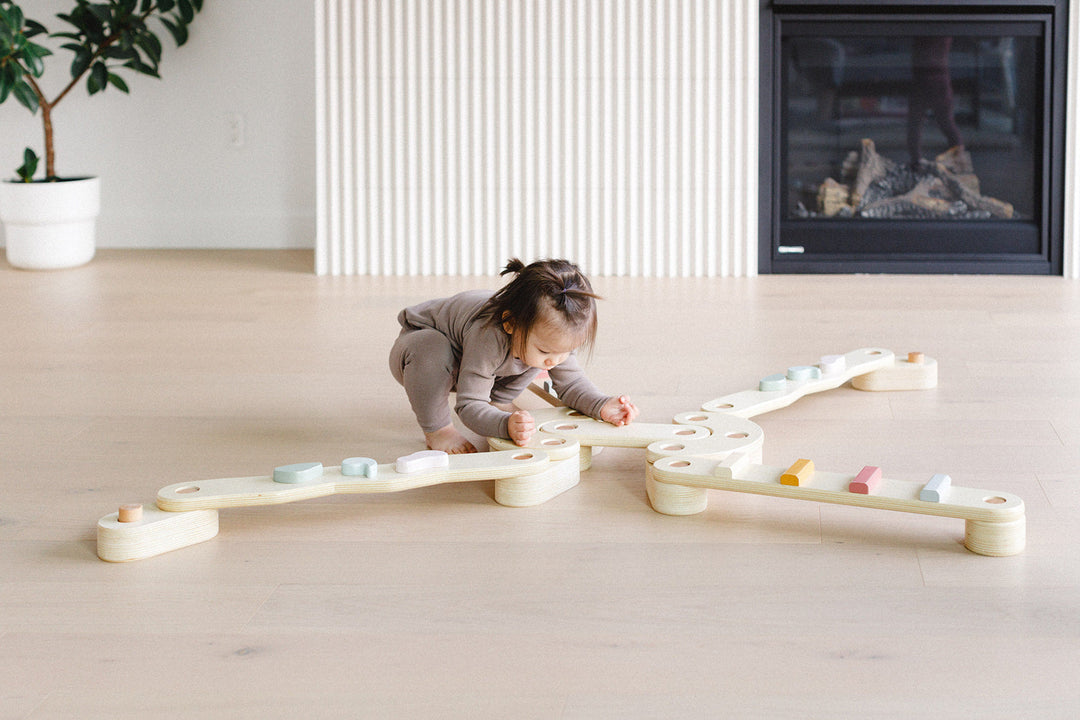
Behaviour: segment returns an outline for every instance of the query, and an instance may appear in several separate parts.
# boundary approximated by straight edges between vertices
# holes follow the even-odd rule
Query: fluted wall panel
[[[509,257],[571,257],[592,274],[666,277],[751,275],[756,273],[758,30],[757,3],[738,0],[316,0],[318,139],[317,271],[321,274],[494,274]]]

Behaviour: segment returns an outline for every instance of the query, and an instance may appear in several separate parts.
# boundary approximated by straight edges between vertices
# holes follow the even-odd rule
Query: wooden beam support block
[[[110,562],[128,562],[148,558],[211,539],[218,534],[218,513],[215,509],[189,512],[167,512],[149,505],[137,520],[121,521],[117,512],[106,516],[97,521],[97,552],[101,559]]]
[[[855,389],[866,391],[893,391],[930,389],[937,386],[937,361],[919,352],[911,352],[906,359],[895,358],[892,366],[852,378],[852,385]]]
[[[808,459],[799,459],[793,464],[782,474],[780,480],[781,484],[795,487],[806,486],[814,473],[814,463]]]
[[[919,496],[920,500],[928,502],[943,502],[944,497],[951,485],[951,478],[948,474],[939,474],[932,475],[932,477],[920,491]]]
[[[882,476],[882,472],[880,467],[872,466],[865,466],[851,482],[849,486],[849,492],[866,495],[874,494],[875,491],[880,484]]]

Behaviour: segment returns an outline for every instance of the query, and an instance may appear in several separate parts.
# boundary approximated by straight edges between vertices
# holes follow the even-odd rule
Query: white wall
[[[165,47],[160,79],[125,73],[132,94],[127,96],[113,88],[90,99],[83,86],[73,91],[54,111],[58,175],[96,174],[103,178],[103,207],[98,229],[100,247],[312,248],[315,234],[314,19],[312,3],[293,0],[262,0],[258,3],[207,0],[191,28],[191,40],[178,50],[163,27],[160,36]],[[0,177],[13,177],[27,145],[43,155],[40,121],[12,98],[0,106]],[[21,3],[25,11],[55,33],[68,27],[54,15],[71,9],[71,0],[31,0]],[[51,98],[69,79],[70,52],[58,48],[45,75],[45,90]],[[243,146],[231,145],[231,116],[243,118]]]

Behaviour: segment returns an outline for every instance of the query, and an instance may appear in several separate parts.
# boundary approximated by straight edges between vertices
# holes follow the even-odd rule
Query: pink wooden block
[[[849,492],[868,495],[873,493],[881,481],[882,472],[880,467],[872,466],[865,466],[858,474],[849,486]]]

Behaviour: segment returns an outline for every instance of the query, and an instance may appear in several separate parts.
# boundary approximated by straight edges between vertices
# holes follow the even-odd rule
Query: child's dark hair
[[[553,319],[562,323],[567,331],[581,339],[581,348],[590,349],[595,339],[597,324],[596,300],[601,298],[593,292],[589,280],[574,263],[563,259],[538,260],[527,265],[513,257],[499,275],[514,273],[516,277],[495,293],[484,308],[484,314],[490,314],[489,323],[499,325],[508,320],[512,322],[515,329],[515,341],[524,347],[531,329],[538,320]]]

